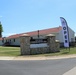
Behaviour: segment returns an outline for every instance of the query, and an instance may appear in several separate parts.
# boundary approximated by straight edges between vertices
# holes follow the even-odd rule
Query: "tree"
[[[2,36],[3,28],[1,22],[0,23],[0,39]]]

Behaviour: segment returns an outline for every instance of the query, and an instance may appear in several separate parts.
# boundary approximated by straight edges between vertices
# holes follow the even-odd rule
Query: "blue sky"
[[[3,31],[3,36],[8,36],[14,34],[22,33],[31,31],[44,29],[60,26],[60,24],[61,26],[60,17],[64,17],[66,20],[70,28],[72,28],[76,33],[76,14],[75,16],[76,12],[76,0],[0,0],[0,20],[3,26],[4,33]]]

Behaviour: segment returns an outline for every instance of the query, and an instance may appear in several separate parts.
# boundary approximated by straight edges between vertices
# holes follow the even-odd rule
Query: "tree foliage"
[[[1,22],[0,23],[0,37],[2,37],[3,28]]]

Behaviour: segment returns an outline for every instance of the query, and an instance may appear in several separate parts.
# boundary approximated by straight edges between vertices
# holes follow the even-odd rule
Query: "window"
[[[15,43],[15,38],[14,41]]]
[[[4,43],[4,38],[2,38],[2,43]]]
[[[10,41],[11,43],[11,38]]]

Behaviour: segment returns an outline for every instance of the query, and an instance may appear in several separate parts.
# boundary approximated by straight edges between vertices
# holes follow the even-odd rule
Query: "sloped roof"
[[[0,38],[1,41],[3,39],[1,38]]]
[[[60,25],[59,27],[51,28],[47,29],[39,30],[39,34],[42,35],[53,33],[58,33],[62,28]],[[6,38],[6,39],[17,38],[24,34],[29,34],[27,35],[33,36],[38,35],[38,31],[34,31],[30,32],[24,33],[12,35]]]

